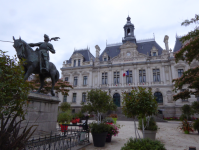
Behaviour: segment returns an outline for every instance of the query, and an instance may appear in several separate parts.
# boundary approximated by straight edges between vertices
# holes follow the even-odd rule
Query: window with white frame
[[[67,102],[67,95],[64,95],[63,98],[63,102]]]
[[[127,72],[126,79],[126,83],[128,84],[132,83],[132,71],[128,71],[130,70],[126,71]]]
[[[82,93],[82,102],[86,102],[86,93]]]
[[[139,81],[140,83],[145,82],[146,82],[146,74],[145,70],[139,70]]]
[[[158,69],[153,69],[153,82],[160,82],[160,70]]]
[[[72,102],[75,103],[76,103],[76,98],[77,94],[75,93],[73,93],[73,97]]]
[[[87,76],[84,76],[83,79],[83,85],[87,85]]]
[[[184,70],[182,69],[178,69],[178,78],[182,77]]]
[[[76,77],[74,77],[74,84],[72,85],[77,86],[78,78]]]
[[[103,73],[102,74],[102,84],[105,85],[103,84],[108,84],[107,76],[107,72]]]
[[[114,72],[114,84],[119,84],[120,80],[120,72]]]
[[[73,66],[76,67],[76,60],[74,60],[74,62]]]
[[[78,66],[80,66],[80,59],[78,59]]]

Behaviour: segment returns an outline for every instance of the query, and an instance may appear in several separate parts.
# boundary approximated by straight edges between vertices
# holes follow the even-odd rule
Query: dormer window
[[[153,56],[156,56],[156,52],[153,52]]]
[[[80,66],[80,59],[78,59],[78,66]]]
[[[104,61],[107,61],[107,58],[104,58]]]
[[[76,67],[76,60],[74,60],[74,67]]]

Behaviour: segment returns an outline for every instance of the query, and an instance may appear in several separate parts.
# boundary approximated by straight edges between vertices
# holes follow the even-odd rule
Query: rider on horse
[[[52,44],[47,42],[51,41],[50,40],[48,35],[44,34],[44,42],[34,43],[29,43],[28,45],[32,47],[37,46],[39,46],[39,49],[36,49],[39,51],[40,67],[40,72],[43,73],[48,73],[49,71],[49,53],[48,51],[52,52],[54,55],[55,51]]]

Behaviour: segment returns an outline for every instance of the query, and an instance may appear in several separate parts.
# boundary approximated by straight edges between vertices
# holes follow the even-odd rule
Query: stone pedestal
[[[25,116],[26,121],[23,122],[23,124],[25,124],[29,121],[29,125],[38,125],[37,128],[37,129],[34,134],[35,135],[45,135],[50,133],[51,132],[56,132],[56,127],[58,111],[58,105],[60,101],[59,101],[58,97],[54,97],[47,95],[42,94],[30,93],[28,97],[29,97],[27,113]]]

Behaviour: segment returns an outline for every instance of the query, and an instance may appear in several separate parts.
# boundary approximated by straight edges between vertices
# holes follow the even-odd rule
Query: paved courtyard
[[[177,129],[181,122],[177,121],[168,121],[170,122],[162,123],[157,123],[160,129],[158,131],[156,135],[156,139],[160,140],[163,144],[164,143],[167,150],[188,150],[190,145],[196,147],[197,150],[199,150],[199,136],[196,132],[189,134],[184,134],[181,130]],[[123,145],[127,142],[130,137],[135,137],[134,130],[134,125],[132,121],[117,121],[118,125],[119,124],[124,126],[120,129],[120,132],[117,137],[113,136],[112,138],[112,142],[110,143],[106,143],[104,148],[97,148],[93,146],[93,144],[90,145],[80,150],[120,150]],[[92,135],[91,134],[90,139],[91,143],[93,143],[92,139]],[[142,133],[140,132],[139,132],[141,136],[142,138]]]

